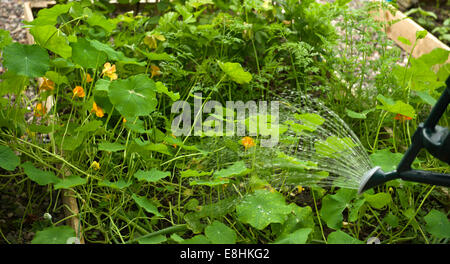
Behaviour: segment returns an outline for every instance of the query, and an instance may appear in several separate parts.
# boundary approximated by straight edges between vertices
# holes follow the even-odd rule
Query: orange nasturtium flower
[[[154,65],[152,65],[151,68],[151,78],[155,77],[153,76],[157,76],[161,75],[161,72],[159,67]]]
[[[40,85],[39,88],[40,92],[42,90],[54,90],[54,85],[56,84],[52,81],[44,77],[43,76],[43,81]]]
[[[407,120],[412,120],[412,117],[406,116],[401,114],[397,114],[394,118],[396,120],[404,121]]]
[[[255,144],[254,140],[250,137],[247,136],[247,137],[242,138],[241,143],[244,147],[246,151],[247,149],[255,146]]]
[[[85,77],[86,84],[87,83],[89,83],[93,81],[93,80],[89,73],[87,73]]]
[[[34,111],[34,116],[39,117],[43,116],[46,112],[46,108],[41,104],[43,103],[38,103],[35,108]]]
[[[116,66],[114,64],[112,65],[108,62],[107,61],[104,65],[104,69],[102,71],[102,75],[104,75],[110,78],[110,80],[116,80],[118,77],[116,73]]]
[[[102,108],[101,108],[94,102],[93,101],[93,106],[92,111],[94,111],[97,117],[101,117],[100,118],[104,116],[104,112]]]
[[[85,93],[83,87],[79,86],[76,86],[73,90],[73,97],[77,96],[81,98],[84,97],[85,97]]]

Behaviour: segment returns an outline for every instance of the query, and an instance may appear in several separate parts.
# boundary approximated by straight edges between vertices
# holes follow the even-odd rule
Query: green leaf
[[[283,234],[275,240],[274,244],[304,244],[307,242],[309,235],[312,231],[312,228],[301,228],[299,229],[294,231],[294,232],[286,234]]]
[[[399,153],[393,153],[391,152],[387,149],[382,149],[370,155],[371,160],[375,166],[380,166],[383,171],[387,172],[395,170],[403,157],[403,154]]]
[[[14,72],[10,71],[6,71],[6,72],[0,75],[1,82],[0,83],[0,95],[13,94],[18,95],[26,88],[29,83],[29,78],[25,76],[19,75]]]
[[[419,57],[417,60],[423,61],[424,63],[430,67],[438,64],[442,64],[446,62],[449,58],[450,50],[448,50],[441,48],[435,48],[430,52]]]
[[[125,180],[121,179],[120,179],[116,182],[111,182],[107,180],[105,180],[99,181],[98,185],[101,186],[105,187],[109,187],[111,188],[120,190],[128,187],[131,186],[132,182],[131,181],[127,182]]]
[[[38,13],[36,18],[32,21],[26,22],[26,24],[35,25],[56,25],[58,16],[63,15],[61,14],[67,13],[73,4],[74,3],[69,3],[67,4],[58,4],[50,8],[41,9]]]
[[[135,195],[137,194],[132,194],[132,197],[135,202],[142,208],[149,213],[156,215],[154,216],[162,217],[162,216],[159,212],[156,205],[153,202],[146,198],[141,196]]]
[[[195,177],[208,176],[212,174],[213,173],[212,171],[208,172],[200,172],[195,170],[189,169],[188,170],[180,172],[181,177]]]
[[[399,114],[413,118],[417,117],[416,116],[416,113],[414,108],[410,105],[400,100],[394,102],[392,99],[379,94],[377,98],[382,104],[382,106],[377,106],[377,109],[381,109],[395,114]]]
[[[447,215],[442,212],[438,211],[439,210],[432,209],[424,218],[424,219],[426,223],[426,227],[425,228],[429,233],[438,238],[450,238],[450,222]]]
[[[103,142],[98,144],[98,148],[100,151],[115,152],[125,150],[125,145],[120,144],[120,143],[107,142]]]
[[[346,112],[349,117],[357,119],[365,119],[367,118],[367,114],[374,111],[375,110],[374,108],[372,109],[364,110],[363,112],[359,113],[358,113],[346,108]]]
[[[248,83],[252,80],[252,76],[249,72],[245,72],[242,67],[239,63],[231,63],[229,62],[225,63],[218,61],[218,64],[223,71],[234,81],[237,83],[241,84]]]
[[[146,116],[152,113],[156,108],[157,103],[156,94],[156,86],[153,80],[152,80],[143,74],[139,74],[124,80],[117,80],[111,83],[108,95],[111,102],[119,112],[122,115],[128,120],[133,120],[140,116]]]
[[[286,219],[287,215],[291,212],[291,207],[286,204],[283,195],[277,192],[271,192],[267,190],[256,190],[254,193],[246,195],[236,207],[237,216],[239,221],[246,223],[257,229],[262,230],[270,224],[273,223],[283,223]]]
[[[9,45],[4,48],[3,55],[4,60],[3,64],[8,70],[16,73],[20,75],[31,77],[41,77],[45,75],[49,68],[49,56],[46,50],[41,47],[37,45],[24,45],[16,42]]]
[[[64,58],[69,58],[72,54],[72,49],[69,45],[68,39],[63,32],[59,30],[55,27],[51,25],[44,25],[42,26],[37,26],[30,28],[30,32],[33,36],[36,43],[42,47],[47,49],[59,55]]]
[[[442,82],[445,82],[446,80],[450,75],[450,63],[447,63],[439,68],[437,75],[438,76],[438,80]]]
[[[107,56],[104,52],[96,49],[92,46],[88,40],[81,38],[76,42],[71,44],[72,48],[72,58],[73,62],[81,66],[86,69],[91,68],[97,68],[101,66],[106,62]]]
[[[180,94],[179,93],[175,93],[171,91],[167,90],[169,89],[161,82],[159,81],[157,82],[156,83],[156,89],[158,93],[162,93],[167,95],[172,101],[176,101],[179,100],[180,96]]]
[[[357,239],[340,230],[339,230],[329,234],[327,240],[328,244],[364,244],[364,242]]]
[[[40,185],[46,185],[52,183],[58,183],[62,180],[56,176],[53,172],[49,171],[45,171],[35,168],[33,164],[28,161],[22,164],[21,165],[21,166],[24,170],[25,174],[33,181]]]
[[[152,168],[150,171],[146,171],[140,170],[135,173],[134,176],[136,178],[140,181],[146,181],[150,183],[153,183],[158,181],[169,176],[170,176],[170,172],[164,172],[157,169],[156,168]]]
[[[89,43],[90,41],[91,46],[98,50],[100,52],[105,52],[110,60],[126,62],[136,62],[137,60],[138,59],[126,57],[121,51],[117,51],[113,49],[110,45],[100,42],[97,40],[92,40],[88,39]]]
[[[47,71],[45,75],[46,78],[51,80],[56,83],[55,84],[59,85],[64,84],[69,84],[69,82],[66,76],[54,71]]]
[[[94,14],[89,15],[86,21],[90,26],[95,27],[93,26],[98,26],[104,29],[109,33],[111,33],[116,27],[116,23],[113,22],[116,20],[110,19],[106,19],[102,14],[96,13],[92,13]]]
[[[181,242],[181,244],[211,244],[211,241],[203,235],[197,235],[189,239],[187,239]]]
[[[429,92],[425,91],[415,91],[415,92],[420,99],[424,102],[430,105],[430,106],[434,106],[434,105],[437,101],[436,99],[429,94]]]
[[[214,173],[214,177],[219,178],[227,178],[240,176],[245,174],[249,171],[246,166],[244,161],[239,161],[234,163],[232,163],[234,164],[225,169],[222,169]]]
[[[406,45],[410,45],[408,46],[412,45],[410,41],[406,38],[401,36],[399,36],[398,39],[399,41]]]
[[[379,193],[371,195],[373,194],[370,194],[364,193],[364,197],[367,202],[373,207],[377,209],[381,209],[392,202],[392,199],[390,194],[382,192]]]
[[[19,164],[20,164],[20,160],[19,158],[9,147],[5,146],[0,146],[0,167],[6,170],[10,171],[14,171]]]
[[[417,31],[416,34],[416,40],[422,39],[425,38],[428,33],[426,30],[420,30],[422,31]]]
[[[343,217],[342,213],[344,209],[349,207],[352,199],[356,197],[356,190],[344,189],[340,189],[333,195],[326,195],[322,200],[322,206],[320,212],[321,217],[326,223],[329,227],[338,230],[342,225]]]
[[[0,29],[0,50],[3,50],[3,48],[12,43],[12,39],[10,35],[9,31],[2,29]]]
[[[222,223],[216,220],[212,222],[212,224],[206,227],[204,232],[205,232],[206,237],[210,240],[212,244],[235,244],[236,242],[237,236],[235,231],[229,227]]]
[[[68,239],[74,237],[75,237],[75,232],[71,227],[64,225],[62,226],[54,226],[48,227],[43,230],[39,231],[36,232],[36,234],[31,242],[33,244],[66,244]]]
[[[73,188],[73,187],[86,184],[88,180],[87,178],[83,178],[79,176],[73,175],[66,177],[65,178],[60,180],[59,182],[54,185],[55,190],[60,189],[66,189]]]

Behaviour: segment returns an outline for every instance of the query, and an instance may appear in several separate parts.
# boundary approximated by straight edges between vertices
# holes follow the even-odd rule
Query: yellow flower
[[[146,35],[143,41],[148,47],[152,49],[156,49],[157,47],[157,40],[161,41],[165,41],[166,40],[164,36],[156,33],[151,35]]]
[[[46,112],[46,110],[44,106],[40,103],[38,103],[35,108],[34,111],[34,116],[39,117],[43,116]]]
[[[123,123],[126,123],[127,121],[124,117],[123,119]]]
[[[151,78],[155,77],[153,76],[157,76],[161,75],[161,72],[159,67],[154,65],[152,65],[151,68]]]
[[[104,116],[104,112],[102,108],[101,108],[94,102],[93,101],[93,106],[92,111],[94,111],[97,117],[101,117],[100,118]]]
[[[91,167],[95,170],[99,170],[100,169],[100,165],[97,161],[93,161],[91,165]]]
[[[116,73],[116,66],[114,64],[112,65],[108,62],[107,61],[104,65],[104,68],[102,72],[102,75],[104,75],[110,78],[110,80],[116,80],[118,77]]]
[[[299,184],[297,187],[297,193],[299,194],[306,189],[301,186]]]
[[[85,77],[85,81],[88,83],[92,82],[93,80],[89,73],[87,73]]]
[[[39,88],[40,92],[42,90],[54,90],[54,84],[55,86],[54,82],[44,77],[43,76],[43,81],[40,85]]]
[[[255,144],[254,140],[250,137],[244,137],[243,139],[242,137],[241,143],[244,147],[246,151],[247,149],[255,146]]]
[[[79,86],[76,86],[73,90],[73,97],[77,96],[81,98],[84,97],[85,97],[85,93],[83,87]]]

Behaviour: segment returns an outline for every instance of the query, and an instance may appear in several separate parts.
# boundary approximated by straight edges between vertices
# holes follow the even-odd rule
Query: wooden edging
[[[76,236],[81,244],[84,244],[84,239],[81,228],[81,224],[78,217],[79,213],[79,209],[75,195],[72,189],[64,189],[62,193],[62,202],[64,206],[65,215],[67,219],[66,223],[74,229]],[[32,4],[29,2],[24,2],[24,19],[28,21],[32,21],[34,19],[32,11]],[[43,104],[49,113],[51,108],[54,104],[53,96],[49,96]],[[34,37],[30,34],[27,28],[27,44],[34,44]],[[51,2],[45,2],[45,5],[42,4],[42,8],[45,8]],[[69,170],[64,170],[66,175],[63,176],[69,176]],[[38,81],[39,84],[43,82],[43,78],[39,78]],[[37,3],[42,3],[41,1]]]
[[[400,47],[407,52],[410,53],[413,45],[408,45],[400,41],[399,37],[406,38],[412,44],[414,44],[416,40],[416,32],[425,30],[424,28],[408,17],[403,13],[391,5],[387,5],[389,10],[382,8],[382,3],[380,2],[380,9],[378,13],[373,13],[373,17],[377,20],[387,23],[386,32],[387,36],[395,42]],[[425,38],[418,40],[416,46],[412,52],[412,57],[417,58],[425,54],[429,53],[436,48],[441,48],[450,51],[450,48],[429,32],[428,32]],[[446,62],[450,64],[450,57]],[[392,15],[391,9],[394,13]],[[380,1],[386,1],[384,0],[377,0]]]

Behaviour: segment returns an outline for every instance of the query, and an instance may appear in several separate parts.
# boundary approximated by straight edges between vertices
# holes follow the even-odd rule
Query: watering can
[[[450,174],[438,173],[427,171],[411,169],[411,165],[422,148],[424,148],[432,155],[445,163],[450,164],[450,132],[449,128],[445,128],[437,125],[439,120],[445,112],[447,107],[450,103],[450,76],[446,81],[446,88],[432,109],[430,114],[424,123],[420,123],[417,129],[412,136],[412,143],[395,170],[390,172],[383,172],[379,166],[375,167],[365,173],[361,181],[358,192],[360,194],[369,189],[391,180],[398,179],[435,185],[450,187]]]

